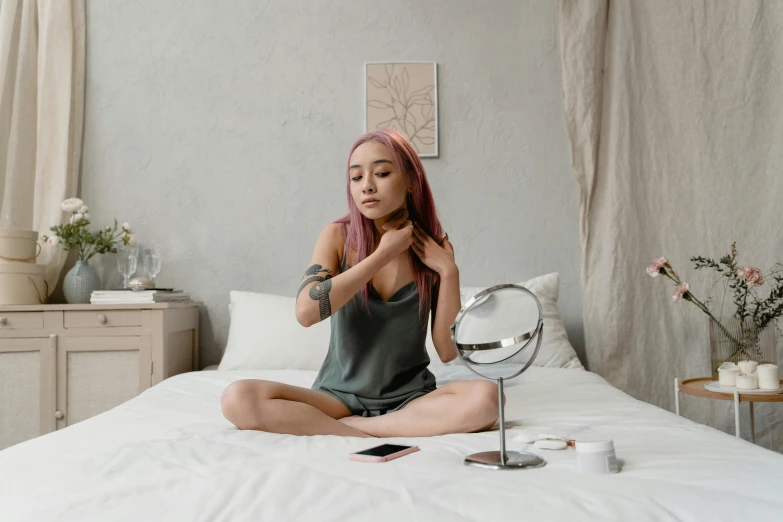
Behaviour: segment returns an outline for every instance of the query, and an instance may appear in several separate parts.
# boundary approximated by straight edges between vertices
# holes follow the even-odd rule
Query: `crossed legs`
[[[498,417],[497,384],[483,380],[458,381],[447,384],[424,396],[413,400],[400,410],[377,417],[352,416],[350,411],[342,402],[327,394],[313,390],[269,381],[245,379],[230,384],[222,394],[221,405],[224,416],[239,428],[298,435],[320,435],[327,434],[362,437],[399,437],[430,436],[451,433],[466,433],[490,429]]]

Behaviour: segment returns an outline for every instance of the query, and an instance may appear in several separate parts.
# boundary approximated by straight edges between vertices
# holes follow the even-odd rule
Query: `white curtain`
[[[783,2],[706,0],[559,0],[559,31],[567,127],[572,146],[573,166],[580,188],[584,324],[589,368],[637,398],[674,411],[673,379],[710,375],[706,316],[689,302],[671,302],[672,287],[668,279],[647,277],[645,267],[654,257],[666,256],[699,298],[708,296],[712,279],[707,273],[695,271],[689,259],[696,254],[719,259],[736,240],[741,264],[766,268],[783,259],[783,20]],[[732,432],[731,404],[686,396],[682,401],[684,416]],[[769,448],[783,451],[783,405],[761,404],[756,406],[756,441]],[[743,403],[744,437],[749,435],[747,404]],[[723,292],[714,287],[711,292],[719,301]]]
[[[35,230],[42,234],[50,234],[49,227],[62,222],[61,201],[76,195],[81,152],[84,96],[85,23],[84,0],[3,0],[0,4],[0,201],[0,227]],[[48,265],[46,276],[51,294],[54,289],[66,257],[58,247],[45,245],[37,263]]]

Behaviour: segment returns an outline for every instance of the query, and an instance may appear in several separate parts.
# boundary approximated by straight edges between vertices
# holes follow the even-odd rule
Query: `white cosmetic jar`
[[[735,367],[724,368],[722,367],[718,369],[719,379],[719,385],[729,387],[735,387],[736,385],[737,378],[740,372],[739,368]]]
[[[613,441],[610,440],[606,441],[576,441],[575,446],[579,468],[582,474],[605,474],[616,473],[619,471],[617,463]]]

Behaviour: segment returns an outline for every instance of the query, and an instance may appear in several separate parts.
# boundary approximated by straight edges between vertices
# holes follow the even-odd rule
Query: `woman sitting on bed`
[[[432,339],[440,359],[446,363],[456,357],[448,330],[460,309],[459,276],[452,245],[443,235],[423,167],[412,145],[396,131],[384,130],[365,134],[352,147],[347,170],[348,214],[325,228],[317,240],[310,264],[299,287],[296,305],[296,318],[305,328],[331,317],[331,339],[328,353],[312,389],[261,380],[238,380],[227,387],[220,399],[224,416],[239,428],[300,435],[328,434],[365,437],[428,436],[490,429],[498,417],[497,385],[485,380],[458,381],[436,388],[435,376],[428,370],[429,359],[425,346],[428,317],[432,311]]]

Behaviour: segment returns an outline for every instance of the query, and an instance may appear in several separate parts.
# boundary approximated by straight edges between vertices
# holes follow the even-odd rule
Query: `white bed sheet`
[[[392,440],[420,445],[421,451],[385,464],[350,462],[347,455],[382,441],[331,436],[299,437],[238,430],[221,416],[218,398],[227,384],[241,377],[265,378],[307,387],[315,378],[315,371],[197,372],[172,377],[113,410],[60,431],[0,451],[0,521],[9,522],[157,520],[218,521],[342,521],[594,520],[773,521],[783,517],[783,456],[690,421],[634,399],[607,384],[600,376],[584,371],[533,367],[507,385],[508,449],[528,449],[544,456],[549,463],[541,469],[521,471],[492,471],[463,466],[466,454],[498,448],[498,432]],[[583,439],[613,439],[623,470],[617,475],[592,477],[579,474],[573,450],[555,451],[537,450],[514,439],[527,431],[555,432]],[[440,384],[459,378],[475,378],[465,367],[443,367],[435,369]]]

